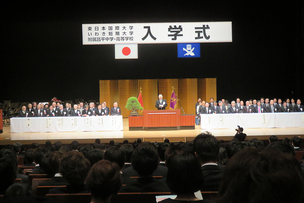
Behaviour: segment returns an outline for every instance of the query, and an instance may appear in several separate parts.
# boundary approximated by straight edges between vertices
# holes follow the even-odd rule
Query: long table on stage
[[[304,127],[304,113],[262,113],[260,114],[254,113],[242,114],[201,114],[201,129],[218,129],[222,128],[231,129],[236,128],[238,124],[244,128],[276,128],[299,127]]]
[[[90,117],[31,117],[23,118],[19,117],[10,119],[11,132],[15,133],[32,132],[61,132],[92,131],[90,132],[97,131],[123,131],[123,125],[122,116],[100,116],[98,117],[92,116]]]

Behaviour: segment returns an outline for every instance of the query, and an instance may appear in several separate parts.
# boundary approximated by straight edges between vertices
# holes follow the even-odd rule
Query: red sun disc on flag
[[[124,47],[122,50],[122,54],[126,56],[127,56],[131,53],[131,49],[128,47]]]

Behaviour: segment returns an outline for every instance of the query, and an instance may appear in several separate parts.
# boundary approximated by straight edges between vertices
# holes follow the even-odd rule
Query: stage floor
[[[65,144],[69,144],[73,140],[77,140],[84,144],[87,143],[93,143],[96,138],[100,139],[102,143],[107,143],[111,140],[118,142],[122,142],[126,139],[132,142],[140,137],[143,141],[156,142],[161,142],[168,138],[172,142],[181,142],[192,141],[197,135],[207,130],[201,130],[199,126],[195,126],[195,129],[187,130],[177,130],[155,131],[129,131],[128,118],[123,118],[123,131],[107,132],[74,132],[52,133],[11,133],[9,126],[3,128],[3,132],[0,136],[0,145],[5,145],[12,144],[18,141],[24,144],[30,144],[34,142],[42,144],[47,140],[54,142],[59,140]],[[291,138],[295,136],[304,136],[304,128],[264,128],[262,129],[244,129],[244,133],[248,136],[247,141],[253,138],[257,138],[261,140],[268,140],[269,136],[275,135],[282,139],[286,137]],[[225,141],[232,140],[235,133],[235,129],[214,129],[209,131],[216,137]]]

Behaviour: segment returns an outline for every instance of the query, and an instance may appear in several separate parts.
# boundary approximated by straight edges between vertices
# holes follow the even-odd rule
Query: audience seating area
[[[188,183],[183,183],[183,177],[178,176],[181,180],[180,190],[186,190],[193,187],[193,193],[198,188],[205,202],[225,202],[228,190],[224,188],[225,176],[234,160],[240,152],[253,149],[261,156],[272,148],[286,154],[290,154],[297,162],[304,176],[303,143],[301,137],[295,137],[291,139],[278,140],[277,136],[271,136],[267,142],[255,139],[245,141],[241,141],[236,138],[228,142],[219,141],[209,133],[202,133],[196,137],[193,142],[181,143],[171,143],[168,139],[160,143],[144,143],[139,139],[133,143],[129,143],[127,139],[122,143],[115,143],[111,140],[109,144],[101,144],[99,139],[90,145],[81,145],[77,140],[68,145],[64,145],[60,142],[52,143],[48,140],[45,145],[34,144],[26,146],[16,142],[13,146],[1,146],[0,157],[0,167],[4,165],[3,158],[11,156],[16,157],[15,162],[17,174],[13,183],[5,187],[6,178],[1,176],[0,201],[9,198],[11,194],[25,194],[30,197],[43,196],[60,203],[74,202],[79,203],[91,202],[93,198],[97,198],[90,175],[94,172],[99,173],[98,164],[110,164],[120,172],[121,182],[118,188],[105,196],[110,197],[112,203],[121,203],[128,202],[137,203],[141,202],[150,203],[156,203],[156,196],[180,195],[180,191],[176,187],[179,183],[170,182],[172,169],[174,161],[180,164],[179,161],[195,157],[204,180],[202,185],[196,187],[189,185],[185,187]],[[214,153],[215,159],[204,160],[201,150],[206,150],[210,153]],[[208,172],[204,171],[205,163],[211,163],[218,168]],[[137,154],[145,153],[146,161]],[[5,173],[5,168],[0,169],[0,175]],[[177,166],[178,170],[188,170]],[[216,183],[211,187],[208,183]],[[303,197],[304,192],[298,196]],[[140,184],[140,189],[135,188]],[[105,181],[106,175],[101,181]],[[159,192],[156,188],[162,188]],[[188,190],[187,194],[192,194]],[[156,156],[156,165],[154,164]],[[282,156],[279,152],[278,156]]]

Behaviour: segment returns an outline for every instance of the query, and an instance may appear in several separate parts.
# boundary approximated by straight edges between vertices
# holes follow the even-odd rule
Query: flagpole
[[[178,98],[177,94],[175,94],[175,95],[180,106],[183,113],[184,114],[185,114],[184,110],[179,99]],[[173,85],[172,87],[172,93],[174,91],[175,93],[175,89]]]

